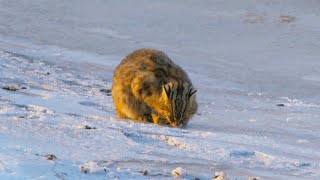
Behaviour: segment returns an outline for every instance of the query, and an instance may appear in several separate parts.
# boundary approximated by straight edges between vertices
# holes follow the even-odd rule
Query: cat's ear
[[[171,97],[170,96],[172,92],[173,83],[172,85],[172,83],[168,83],[163,86],[163,90],[167,96],[167,97]]]
[[[191,89],[189,95],[189,102],[188,100],[189,104],[188,105],[189,109],[189,113],[192,114],[196,113],[197,111],[196,95],[197,90],[193,89]]]
[[[190,89],[189,98],[190,99],[195,97],[197,90],[195,89]]]

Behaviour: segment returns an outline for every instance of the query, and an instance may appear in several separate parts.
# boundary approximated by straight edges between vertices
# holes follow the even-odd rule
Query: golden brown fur
[[[180,126],[186,124],[197,109],[195,94],[196,90],[194,90],[191,81],[185,72],[178,66],[171,61],[167,55],[160,51],[145,48],[133,52],[126,57],[115,70],[113,82],[112,93],[116,109],[120,118],[136,119],[142,121],[146,121],[153,122],[157,124],[170,124],[174,126]]]

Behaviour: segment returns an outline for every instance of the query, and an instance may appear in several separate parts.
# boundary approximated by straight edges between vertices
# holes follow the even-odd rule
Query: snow
[[[183,179],[213,179],[217,171],[230,179],[248,179],[256,176],[262,179],[320,179],[320,125],[318,121],[320,117],[320,64],[318,58],[320,54],[319,1],[311,0],[307,2],[296,0],[272,1],[222,1],[216,0],[196,2],[192,1],[149,1],[145,0],[131,1],[64,1],[60,0],[44,1],[31,0],[27,1],[0,1],[0,87],[13,85],[18,91],[0,90],[0,179],[173,179],[172,171],[180,167],[183,171]],[[117,118],[112,99],[108,91],[112,85],[113,70],[127,54],[142,47],[150,47],[165,51],[173,60],[187,71],[198,90],[199,111],[185,128],[166,127]],[[48,159],[53,154],[57,159]]]

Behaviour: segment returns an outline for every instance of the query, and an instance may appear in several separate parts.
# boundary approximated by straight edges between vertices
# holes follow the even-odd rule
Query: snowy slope
[[[0,90],[0,179],[172,179],[171,171],[179,166],[187,171],[186,179],[209,179],[218,171],[226,172],[230,179],[246,179],[259,176],[263,179],[320,179],[320,122],[319,70],[320,40],[319,1],[227,1],[151,1],[141,0],[133,2],[90,1],[0,1],[0,87],[15,85],[17,91]],[[199,111],[187,127],[180,129],[117,119],[111,96],[106,91],[111,88],[113,71],[125,54],[142,47],[150,47],[163,50],[187,71],[198,90]],[[58,159],[48,160],[49,155],[54,155]],[[142,170],[147,170],[148,174],[144,176]]]

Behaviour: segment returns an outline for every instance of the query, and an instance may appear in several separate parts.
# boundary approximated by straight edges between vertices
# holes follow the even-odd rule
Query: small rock
[[[58,158],[54,155],[52,154],[46,154],[48,155],[43,156],[47,158],[47,160],[54,160]]]
[[[171,174],[176,177],[183,177],[187,175],[186,171],[182,168],[180,167],[175,168],[177,169],[172,170]]]
[[[88,168],[84,167],[85,166],[81,166],[81,171],[84,173],[88,173]]]
[[[306,167],[312,165],[310,163],[304,162],[296,162],[293,164],[297,167]]]
[[[211,180],[227,180],[226,173],[222,172],[215,172],[215,175],[213,179]]]
[[[93,127],[86,125],[85,124],[84,129],[96,129],[96,127]]]
[[[27,89],[27,87],[21,87],[21,89]]]
[[[112,90],[110,89],[100,89],[100,92],[104,92],[107,93],[108,96],[111,96],[112,94]]]
[[[1,88],[9,91],[16,91],[19,89],[15,88],[12,84],[11,86],[6,86]]]
[[[138,172],[142,173],[141,174],[145,176],[148,175],[148,171],[147,170],[143,170]]]
[[[90,162],[86,163],[82,166],[80,168],[82,172],[87,173],[96,173],[105,172],[107,171],[105,167],[99,166],[97,162]]]
[[[249,177],[249,180],[260,180],[260,177]]]
[[[48,73],[47,71],[46,75],[50,75],[49,71]]]
[[[281,103],[282,104],[277,104],[277,106],[284,107],[285,105]]]
[[[282,15],[279,17],[279,21],[282,23],[290,23],[296,20],[296,17],[286,15]]]

